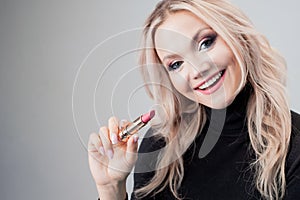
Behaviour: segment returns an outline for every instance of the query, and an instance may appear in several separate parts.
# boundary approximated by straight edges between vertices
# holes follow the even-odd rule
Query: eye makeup
[[[197,32],[196,33],[191,41],[191,46],[193,47],[193,51],[202,52],[204,52],[208,50],[214,45],[217,38],[217,34],[213,29],[209,28],[205,28],[201,29]],[[167,61],[165,66],[169,72],[173,71],[177,71],[181,68],[184,63],[184,59],[180,56],[176,55],[168,55],[162,60],[166,60],[168,59],[170,61]]]
[[[213,34],[208,34],[210,35],[203,37],[205,38],[201,40],[198,44],[198,51],[204,51],[208,49],[215,43],[217,36],[217,34],[215,33]]]
[[[184,62],[182,61],[173,61],[175,62],[171,62],[168,66],[168,70],[171,71],[179,69]]]

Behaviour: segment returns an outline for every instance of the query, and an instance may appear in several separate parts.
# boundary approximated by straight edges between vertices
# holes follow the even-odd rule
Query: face
[[[169,16],[164,23],[159,26],[155,35],[155,47],[159,58],[168,72],[172,83],[179,92],[186,97],[196,102],[212,108],[219,109],[226,107],[233,101],[238,91],[237,91],[241,83],[241,70],[236,61],[232,52],[224,41],[215,31],[196,16],[186,11],[181,11]]]

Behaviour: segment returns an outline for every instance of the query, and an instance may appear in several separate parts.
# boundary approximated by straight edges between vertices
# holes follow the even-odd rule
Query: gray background
[[[112,114],[123,118],[132,119],[153,106],[146,96],[142,88],[142,82],[136,69],[136,48],[138,44],[140,31],[135,29],[141,27],[146,17],[157,1],[143,1],[139,0],[123,1],[66,1],[0,0],[0,165],[0,200],[23,199],[30,200],[41,199],[45,200],[60,199],[96,199],[97,193],[88,168],[85,145],[90,131],[97,131],[98,127],[106,123],[106,119]],[[235,0],[237,4],[247,13],[259,30],[269,38],[271,44],[282,52],[288,62],[288,90],[292,109],[300,111],[299,79],[298,53],[300,31],[299,22],[300,17],[298,1],[294,0],[281,1],[277,0],[264,0],[241,1]],[[130,188],[132,181],[131,176],[128,184]]]

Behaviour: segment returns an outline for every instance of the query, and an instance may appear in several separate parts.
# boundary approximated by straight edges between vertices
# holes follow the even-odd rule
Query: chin
[[[229,105],[224,103],[223,104],[219,104],[215,105],[217,104],[211,105],[209,105],[207,106],[213,109],[223,109],[227,107]]]
[[[206,106],[211,108],[214,109],[223,109],[227,107],[233,102],[234,98],[230,98],[232,99],[224,100],[226,101],[217,102],[213,104],[207,105]]]

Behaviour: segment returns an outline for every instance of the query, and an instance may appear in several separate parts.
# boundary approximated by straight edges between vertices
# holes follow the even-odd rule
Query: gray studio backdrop
[[[20,199],[33,200],[96,199],[97,193],[88,168],[86,146],[89,133],[97,130],[99,126],[105,124],[109,115],[116,115],[120,118],[133,119],[153,106],[142,89],[143,85],[137,69],[137,58],[140,29],[147,15],[154,7],[157,1],[142,0],[120,1],[92,1],[66,0],[62,1],[28,0],[0,0],[0,145],[0,200]],[[268,37],[272,45],[281,51],[288,63],[288,89],[292,108],[299,112],[300,108],[299,80],[300,68],[298,63],[300,42],[299,11],[299,1],[260,0],[242,1],[234,0],[238,5],[248,14],[259,30]],[[132,186],[132,175],[128,183],[128,192]]]

